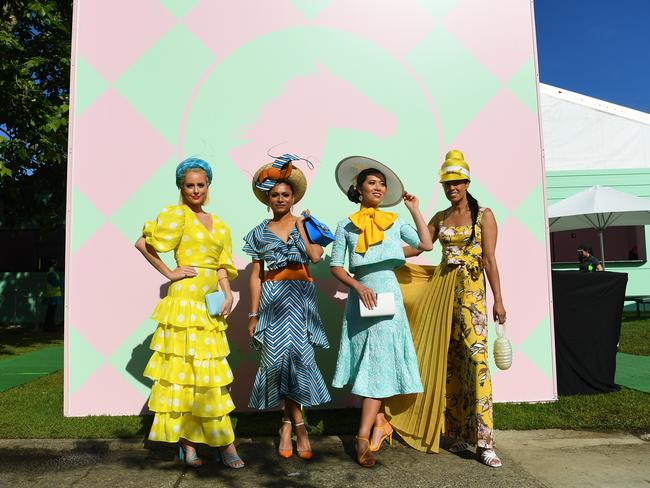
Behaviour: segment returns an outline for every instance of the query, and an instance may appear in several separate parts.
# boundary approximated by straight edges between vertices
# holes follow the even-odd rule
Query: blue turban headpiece
[[[177,166],[176,171],[176,186],[180,189],[182,185],[183,178],[186,172],[190,170],[197,169],[203,170],[206,173],[208,181],[208,185],[210,185],[212,180],[212,170],[210,166],[207,162],[203,160],[198,158],[191,157],[184,160]]]

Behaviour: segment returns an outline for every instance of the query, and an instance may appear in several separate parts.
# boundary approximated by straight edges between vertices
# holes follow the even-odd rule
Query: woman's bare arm
[[[318,263],[322,256],[324,251],[322,247],[318,244],[314,244],[310,242],[306,233],[304,226],[304,217],[301,215],[296,221],[296,227],[304,242],[306,247],[306,251],[307,255],[312,263]]]
[[[431,236],[431,240],[432,244],[436,242],[439,233],[438,226],[437,222],[434,215],[427,225],[427,228]],[[410,246],[403,247],[404,254],[406,258],[418,256],[422,254],[423,250],[414,248]]]
[[[176,281],[188,277],[196,276],[196,270],[190,266],[180,266],[173,270],[170,269],[162,260],[155,249],[151,245],[147,244],[144,236],[140,236],[140,238],[136,241],[135,246],[142,254],[149,263],[166,278],[171,281]]]
[[[259,302],[261,294],[261,286],[264,266],[263,261],[253,260],[251,267],[251,273],[249,279],[250,305],[249,313],[256,314],[259,312]],[[258,320],[257,315],[249,318],[249,322],[248,331],[251,338]]]
[[[368,309],[373,309],[377,303],[376,293],[371,289],[363,285],[348,273],[343,267],[337,266],[331,266],[330,270],[333,276],[338,280],[349,288],[354,289],[364,304]]]
[[[505,323],[506,319],[506,311],[504,307],[501,292],[499,272],[495,255],[495,251],[498,231],[495,217],[490,209],[486,208],[483,213],[481,224],[482,240],[482,256],[485,270],[493,295],[494,300],[493,313],[493,320],[501,324]]]
[[[227,317],[231,312],[234,300],[227,271],[225,268],[219,268],[217,271],[218,281],[220,290],[225,294],[225,300],[222,306],[221,311],[221,316]]]

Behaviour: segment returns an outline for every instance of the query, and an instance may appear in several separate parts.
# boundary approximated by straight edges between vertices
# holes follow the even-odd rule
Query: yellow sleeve
[[[238,275],[238,271],[234,264],[234,261],[232,257],[232,244],[230,231],[228,227],[221,223],[221,228],[225,231],[222,235],[222,249],[218,261],[217,269],[225,269],[230,281],[234,280]]]
[[[181,206],[164,207],[155,221],[146,221],[143,228],[143,236],[145,237],[146,243],[150,245],[158,252],[167,252],[176,248],[180,242],[183,233],[185,221],[185,213]]]

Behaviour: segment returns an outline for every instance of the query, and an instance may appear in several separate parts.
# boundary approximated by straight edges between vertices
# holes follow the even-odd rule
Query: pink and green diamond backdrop
[[[132,414],[143,411],[150,387],[141,374],[149,355],[148,342],[156,324],[148,317],[165,289],[164,278],[151,268],[133,247],[145,220],[152,219],[164,205],[178,201],[173,174],[178,160],[194,154],[211,162],[215,173],[209,209],[230,225],[240,276],[233,285],[238,303],[229,320],[230,362],[236,374],[232,392],[238,407],[245,410],[256,366],[256,354],[249,350],[246,331],[248,259],[241,251],[242,236],[268,214],[250,192],[251,175],[258,166],[268,161],[267,150],[297,153],[314,161],[314,171],[305,170],[311,186],[301,206],[332,225],[355,209],[335,187],[333,168],[342,157],[359,153],[387,162],[398,171],[408,190],[420,197],[426,218],[447,205],[436,181],[437,169],[449,147],[463,150],[473,170],[472,192],[484,206],[493,208],[499,223],[498,256],[514,351],[513,368],[503,373],[493,366],[495,401],[542,401],[556,398],[544,204],[543,171],[537,101],[532,3],[522,0],[316,0],[243,0],[231,3],[208,0],[115,0],[111,2],[77,0],[75,10],[69,177],[65,415]],[[329,275],[326,260],[313,268],[318,281],[320,309],[333,347],[317,354],[325,378],[331,379],[336,358],[345,293]],[[332,408],[354,402],[347,391],[333,390]],[[440,254],[436,250],[422,260],[437,264]]]

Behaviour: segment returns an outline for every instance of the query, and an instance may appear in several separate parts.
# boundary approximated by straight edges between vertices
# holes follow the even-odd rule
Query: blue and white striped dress
[[[282,398],[288,398],[304,406],[315,406],[329,401],[330,397],[324,380],[316,363],[314,347],[330,348],[318,311],[315,284],[309,281],[295,280],[262,281],[258,323],[254,332],[254,339],[262,345],[261,363],[256,376],[249,404],[251,408],[263,409],[276,407]],[[255,260],[264,262],[265,268],[269,270],[281,269],[291,263],[308,263],[309,259],[306,253],[305,243],[294,226],[286,243],[268,228],[268,218],[244,236],[245,243],[243,250]]]

